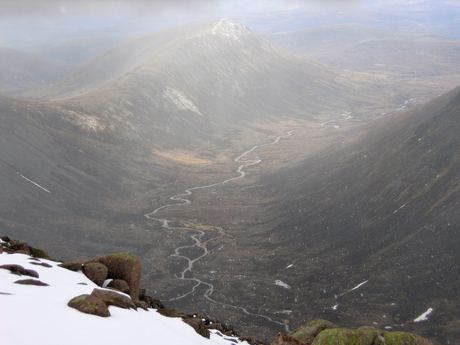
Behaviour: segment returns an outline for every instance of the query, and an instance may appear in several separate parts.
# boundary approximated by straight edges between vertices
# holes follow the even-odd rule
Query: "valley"
[[[458,136],[460,96],[458,73],[449,58],[442,62],[442,72],[417,77],[397,70],[370,70],[365,63],[347,71],[344,65],[331,66],[281,48],[232,19],[221,19],[211,22],[197,22],[123,42],[102,53],[49,86],[22,92],[23,99],[0,95],[0,183],[2,190],[0,221],[3,233],[49,249],[53,256],[64,261],[80,260],[115,252],[131,252],[140,257],[143,267],[142,287],[169,307],[215,317],[233,325],[243,334],[267,339],[319,317],[346,327],[375,326],[383,329],[415,332],[442,343],[459,341],[458,300],[459,152]],[[431,307],[432,313],[415,321]],[[428,71],[429,58],[422,65]]]

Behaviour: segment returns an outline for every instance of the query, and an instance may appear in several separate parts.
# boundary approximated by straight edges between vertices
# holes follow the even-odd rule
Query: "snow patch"
[[[434,310],[433,308],[429,308],[427,311],[415,319],[414,318],[414,322],[419,322],[428,321],[428,315],[432,313]]]
[[[202,115],[197,106],[190,100],[181,92],[173,88],[169,87],[167,87],[164,93],[163,97],[173,103],[178,110],[189,110],[201,116],[203,116]]]
[[[211,331],[211,338],[207,339],[199,335],[179,318],[169,318],[161,315],[154,308],[147,311],[142,309],[134,310],[123,309],[111,306],[108,308],[112,316],[104,318],[79,312],[66,305],[73,298],[79,295],[91,293],[97,286],[80,271],[75,272],[56,266],[60,263],[43,259],[32,261],[30,256],[25,254],[13,254],[1,253],[0,258],[0,265],[7,264],[18,264],[27,269],[32,269],[39,273],[39,280],[49,284],[49,286],[35,286],[14,284],[20,277],[5,269],[0,269],[0,318],[2,325],[2,329],[18,331],[2,332],[1,344],[25,344],[44,345],[55,344],[78,345],[96,344],[101,345],[124,344],[144,344],[150,338],[157,345],[182,344],[193,345],[232,344],[249,344],[234,337],[224,335],[217,331]],[[48,263],[52,267],[45,267],[31,264],[31,262]]]
[[[219,34],[224,36],[232,40],[238,41],[245,36],[249,35],[252,32],[242,24],[227,18],[223,18],[211,29],[212,34]]]
[[[275,283],[275,285],[280,286],[284,288],[289,289],[291,288],[288,284],[280,280],[276,280]]]

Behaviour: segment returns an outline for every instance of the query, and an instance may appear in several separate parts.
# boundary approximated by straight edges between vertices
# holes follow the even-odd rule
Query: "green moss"
[[[374,340],[374,336],[360,331],[347,329],[328,329],[321,332],[316,336],[314,340],[313,345],[331,345],[335,344],[346,345],[367,345],[372,344]]]

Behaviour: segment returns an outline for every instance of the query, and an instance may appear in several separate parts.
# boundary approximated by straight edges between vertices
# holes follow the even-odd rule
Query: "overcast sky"
[[[337,16],[351,15],[356,16],[362,10],[368,9],[377,4],[388,6],[404,3],[420,3],[426,0],[263,0],[245,1],[223,0],[0,0],[0,46],[22,49],[35,45],[45,44],[52,41],[95,35],[114,35],[135,36],[144,35],[159,30],[197,20],[212,20],[227,17],[240,21],[257,32],[270,31],[297,30],[303,25],[327,25],[332,23],[326,18]],[[286,21],[284,27],[278,18],[284,17]],[[321,19],[314,18],[315,13],[320,13]]]

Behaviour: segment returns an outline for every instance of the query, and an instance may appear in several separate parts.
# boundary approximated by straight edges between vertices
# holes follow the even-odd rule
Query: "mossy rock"
[[[51,259],[48,253],[45,251],[41,249],[36,248],[29,246],[30,255],[36,258],[38,258]]]
[[[13,282],[16,284],[26,285],[41,286],[48,286],[50,285],[39,280],[29,279],[23,279],[25,280],[20,280]]]
[[[375,337],[372,333],[365,332],[357,330],[346,329],[340,328],[334,329],[327,329],[322,331],[317,335],[311,345],[331,345],[335,344],[346,345],[373,345]]]
[[[426,339],[418,335],[402,332],[389,332],[385,334],[384,339],[385,339],[383,343],[381,344],[404,345],[432,345],[432,343]]]
[[[118,293],[119,292],[97,289],[93,289],[91,295],[96,297],[100,299],[108,306],[113,306],[125,309],[137,309],[136,305],[133,302],[128,296]]]
[[[98,316],[105,317],[110,316],[107,305],[99,298],[91,295],[81,295],[74,298],[68,302],[68,306],[75,309],[79,310],[81,312]]]
[[[186,318],[187,316],[186,314],[180,311],[173,309],[163,308],[165,309],[159,309],[158,312],[159,313],[164,316],[171,317],[177,317]]]
[[[100,263],[106,266],[108,270],[106,279],[121,279],[127,282],[129,287],[130,292],[129,292],[132,299],[137,306],[139,301],[139,297],[141,273],[141,263],[139,259],[136,255],[129,253],[115,253],[92,259],[85,262],[85,266],[90,263]]]
[[[296,329],[288,334],[291,336],[302,341],[310,342],[310,344],[321,331],[328,329],[334,329],[339,327],[327,320],[319,319],[310,322]]]

